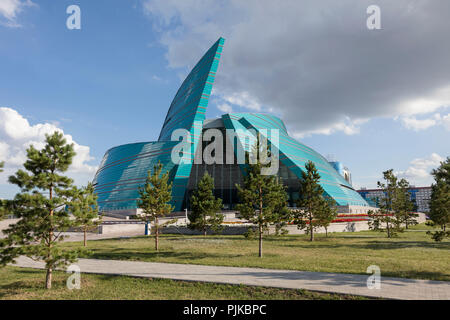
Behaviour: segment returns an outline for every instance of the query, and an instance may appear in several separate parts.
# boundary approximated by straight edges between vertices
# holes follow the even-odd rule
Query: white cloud
[[[450,131],[450,113],[448,114],[442,118],[442,121],[443,125],[446,129],[446,130]]]
[[[413,129],[411,130],[417,131],[424,130],[428,128],[436,125],[437,121],[438,120],[434,118],[422,119],[420,120],[415,117],[409,116],[411,117],[406,117],[402,118],[402,122],[404,126],[408,129]]]
[[[432,153],[429,157],[423,158],[417,158],[411,161],[409,167],[405,171],[401,171],[397,172],[397,175],[402,178],[406,178],[412,184],[417,186],[420,185],[429,185],[432,183],[433,179],[430,173],[432,169],[433,169],[439,166],[441,161],[446,160],[437,153]]]
[[[328,135],[333,134],[337,132],[342,132],[347,135],[352,135],[360,133],[360,125],[366,123],[369,119],[359,119],[353,120],[346,116],[345,119],[334,124],[334,125],[317,129],[306,131],[295,130],[291,132],[292,136],[298,139],[301,139],[305,137],[308,137],[315,134]]]
[[[0,24],[10,27],[20,27],[20,25],[17,21],[17,15],[26,7],[34,6],[35,4],[30,0],[20,1],[22,0],[0,0],[0,15],[7,21],[3,22],[0,19]]]
[[[444,86],[444,87],[433,90],[430,94],[414,99],[404,101],[398,104],[399,110],[402,114],[407,116],[412,115],[427,114],[436,111],[437,109],[449,107],[450,105],[450,86]]]
[[[225,113],[232,113],[233,111],[232,107],[228,104],[224,103],[220,104],[218,104],[217,107],[219,110]]]
[[[20,11],[21,3],[19,0],[2,0],[0,3],[0,14],[2,14],[6,19],[11,20],[15,19],[16,15]]]
[[[400,118],[401,122],[405,128],[417,131],[425,130],[431,127],[436,126],[442,125],[445,129],[450,131],[450,113],[446,115],[442,116],[438,113],[436,113],[431,116],[423,119],[419,119],[415,116],[405,116]]]
[[[68,173],[75,179],[83,176],[83,180],[91,179],[97,168],[88,163],[94,159],[90,154],[90,147],[81,145],[74,141],[71,135],[65,134],[63,130],[54,124],[48,123],[39,123],[34,125],[30,125],[29,121],[15,110],[11,108],[1,107],[0,110],[0,161],[5,161],[5,172],[1,177],[3,184],[7,176],[22,166],[26,159],[26,150],[31,144],[38,149],[42,148],[45,144],[45,134],[51,134],[56,131],[63,133],[67,143],[74,144],[74,150],[76,154],[70,167]]]
[[[261,111],[261,104],[253,97],[247,92],[243,91],[245,92],[235,92],[231,94],[227,95],[223,95],[217,92],[218,93],[214,92],[217,94],[225,101],[231,104],[247,109],[254,111]]]

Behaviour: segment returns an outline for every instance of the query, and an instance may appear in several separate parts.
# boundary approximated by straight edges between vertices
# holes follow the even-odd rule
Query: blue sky
[[[301,8],[294,2],[274,7],[273,2],[267,2],[266,9],[255,2],[217,1],[77,0],[0,0],[0,128],[0,157],[6,160],[6,171],[0,181],[0,194],[6,198],[16,190],[6,183],[6,176],[17,170],[27,145],[32,142],[39,146],[46,132],[59,128],[79,146],[79,157],[71,174],[80,185],[91,179],[105,151],[112,146],[131,142],[156,140],[171,100],[187,72],[216,39],[223,35],[226,42],[213,96],[206,117],[219,117],[223,110],[276,113],[285,121],[290,133],[325,156],[331,154],[350,168],[355,186],[374,187],[383,170],[391,168],[417,185],[426,185],[432,181],[427,173],[445,157],[450,155],[450,93],[449,44],[438,37],[445,34],[445,11],[425,0],[411,10],[410,1],[400,1],[395,6],[380,0],[384,29],[371,33],[365,28],[366,2],[345,1],[338,7],[328,0],[323,8],[307,0]],[[66,7],[75,3],[81,7],[81,30],[68,30]],[[427,24],[429,31],[419,25],[422,35],[393,18],[397,12],[404,12],[408,8],[409,19]],[[307,13],[299,26],[295,17]],[[432,44],[439,45],[437,51],[427,50]],[[424,15],[437,24],[423,22]],[[436,39],[429,39],[426,32],[434,35]],[[416,54],[403,55],[413,49]]]

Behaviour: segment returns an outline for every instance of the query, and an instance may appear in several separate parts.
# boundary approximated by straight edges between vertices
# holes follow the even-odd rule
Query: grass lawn
[[[81,290],[70,290],[66,288],[66,282],[69,275],[62,272],[54,272],[53,288],[49,290],[44,289],[45,272],[40,270],[12,267],[0,268],[0,299],[29,299],[38,300],[43,299],[47,300],[52,299],[91,299],[98,300],[105,299],[109,300],[114,299],[184,299],[188,300],[209,299],[235,299],[239,300],[252,299],[305,300],[330,299],[335,300],[362,299],[366,298],[356,296],[320,293],[303,290],[285,289],[245,286],[179,281],[160,279],[137,278],[122,276],[81,274]]]
[[[331,233],[327,239],[323,234],[317,235],[315,241],[311,243],[306,235],[266,236],[263,244],[264,258],[258,258],[258,240],[247,240],[242,236],[200,236],[162,235],[160,245],[160,253],[154,251],[154,239],[150,237],[140,237],[89,241],[88,246],[91,251],[89,258],[162,262],[264,268],[347,273],[366,274],[367,266],[376,265],[380,267],[382,276],[450,281],[450,240],[435,243],[425,231],[430,228],[422,224],[400,234],[398,238],[388,239],[384,233],[372,231],[349,233]],[[78,242],[68,243],[64,246],[73,247],[81,246]]]

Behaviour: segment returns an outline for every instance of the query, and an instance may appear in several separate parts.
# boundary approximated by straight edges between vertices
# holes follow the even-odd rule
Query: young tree
[[[265,159],[268,153],[267,149],[261,145],[259,134],[257,140],[252,149],[252,153],[255,161],[252,163],[248,162],[242,188],[240,185],[236,185],[240,202],[237,206],[237,209],[243,217],[258,227],[259,243],[259,257],[263,257],[263,230],[270,225],[280,221],[280,212],[283,212],[287,204],[288,197],[285,188],[282,184],[277,182],[275,176],[260,174],[265,165]],[[251,158],[247,153],[247,161]]]
[[[325,207],[323,195],[324,191],[320,184],[319,185],[320,176],[313,162],[309,161],[305,164],[306,172],[302,172],[302,177],[300,180],[299,198],[297,202],[298,209],[294,211],[295,221],[294,221],[299,229],[306,229],[306,231],[310,236],[310,241],[314,241],[314,232],[320,225],[319,218]]]
[[[436,182],[441,181],[447,184],[448,185],[450,185],[450,157],[447,157],[446,161],[441,162],[439,167],[435,169],[432,170],[432,175],[433,175]]]
[[[6,214],[7,210],[7,204],[6,200],[0,199],[0,220],[2,220]],[[0,163],[0,173],[3,172],[4,163],[2,160]]]
[[[199,230],[203,232],[204,236],[206,236],[208,228],[213,230],[216,233],[221,231],[224,217],[222,214],[218,213],[222,207],[222,199],[216,199],[213,193],[214,185],[214,179],[206,172],[200,180],[196,189],[191,197],[191,212],[189,215],[189,228]]]
[[[283,235],[288,234],[288,230],[285,228],[288,224],[288,223],[292,221],[292,212],[287,206],[285,203],[280,203],[279,207],[275,207],[274,212],[275,212],[277,217],[277,221],[274,223],[275,229],[275,235]]]
[[[7,212],[6,204],[6,200],[0,199],[0,221],[4,219],[7,214],[8,210]]]
[[[173,206],[169,204],[171,200],[172,183],[169,184],[169,172],[162,174],[162,165],[159,161],[158,164],[154,166],[153,173],[149,170],[144,187],[139,189],[140,198],[138,201],[138,207],[142,209],[142,213],[139,217],[148,224],[153,221],[155,233],[155,250],[159,251],[159,230],[162,225],[159,224],[159,219],[172,212]],[[171,220],[165,224],[172,222]]]
[[[322,200],[321,210],[319,210],[317,215],[316,217],[319,225],[325,228],[326,234],[326,238],[328,235],[328,228],[332,221],[336,219],[338,215],[336,204],[336,203],[332,198],[328,197],[324,197]]]
[[[1,241],[0,261],[2,265],[13,262],[19,255],[25,255],[35,260],[45,261],[46,275],[46,288],[50,289],[52,285],[52,271],[58,267],[64,267],[77,260],[79,250],[62,250],[59,245],[63,237],[62,233],[74,225],[64,207],[68,204],[73,195],[72,180],[61,174],[67,171],[75,154],[73,146],[68,144],[61,133],[56,132],[52,135],[46,135],[46,144],[42,150],[38,150],[31,146],[27,149],[27,159],[24,165],[26,171],[21,169],[14,175],[9,178],[10,183],[17,185],[22,191],[15,196],[10,208],[20,220],[3,231],[7,237]]]
[[[393,202],[393,206],[394,214],[398,217],[398,221],[405,224],[405,227],[407,230],[410,225],[414,225],[418,223],[416,219],[419,215],[413,212],[415,206],[413,201],[411,201],[411,195],[408,189],[410,188],[409,182],[405,179],[399,179],[397,186],[396,194],[395,198]]]
[[[445,161],[441,163],[440,167],[431,172],[435,179],[435,184],[432,185],[432,192],[431,196],[429,218],[432,220],[433,224],[440,226],[441,230],[434,232],[428,232],[435,241],[442,241],[446,237],[450,237],[450,231],[446,229],[450,222],[450,156]]]
[[[368,218],[368,223],[369,229],[379,231],[383,228],[381,228],[382,220],[381,222],[380,217],[381,215],[377,212],[379,211],[372,210],[368,210],[367,214],[369,219]],[[379,201],[375,202],[378,203],[378,202]]]
[[[88,246],[87,245],[87,232],[94,229],[100,225],[102,221],[98,214],[98,209],[97,200],[98,196],[94,192],[94,188],[91,182],[87,186],[79,190],[75,190],[73,199],[68,206],[68,211],[74,216],[75,220],[75,224],[83,231],[84,235],[84,247]]]
[[[397,200],[399,192],[398,189],[398,181],[397,177],[393,173],[393,168],[384,172],[383,173],[383,177],[386,182],[385,183],[378,181],[377,183],[378,187],[384,190],[385,196],[379,199],[378,200],[379,210],[377,214],[377,218],[380,225],[384,225],[387,233],[387,237],[390,238],[396,236],[397,232],[402,231],[401,227],[401,216],[399,213],[398,205],[399,201]]]

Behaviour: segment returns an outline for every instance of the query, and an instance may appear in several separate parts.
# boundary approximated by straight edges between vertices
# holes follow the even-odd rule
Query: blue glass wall
[[[135,209],[138,196],[138,187],[144,185],[148,170],[153,170],[153,166],[160,161],[163,165],[163,172],[170,171],[173,177],[175,166],[171,160],[171,151],[176,142],[145,142],[122,145],[111,149],[107,151],[96,174],[93,182],[98,198],[98,204],[101,211]]]
[[[144,184],[148,172],[159,160],[163,165],[163,172],[169,172],[173,185],[172,194],[175,211],[183,210],[186,200],[186,193],[192,169],[192,160],[185,163],[174,164],[171,159],[172,150],[178,142],[170,142],[173,131],[180,128],[189,131],[192,137],[191,149],[187,156],[193,156],[197,148],[202,131],[205,114],[223,48],[224,39],[220,38],[205,54],[196,65],[184,81],[175,96],[168,111],[157,142],[133,143],[115,147],[107,151],[95,176],[94,181],[95,192],[99,195],[98,201],[100,210],[105,211],[136,209],[136,201],[138,197],[138,188]],[[336,200],[339,205],[367,205],[367,203],[329,163],[326,159],[312,149],[302,144],[289,136],[283,121],[274,116],[263,114],[247,114],[234,113],[221,116],[226,129],[279,129],[280,140],[279,149],[283,169],[300,178],[306,162],[310,160],[314,162],[321,176],[321,184],[327,194]],[[246,142],[243,138],[239,140],[246,151],[254,141]],[[228,188],[230,189],[234,182],[230,180]]]
[[[154,165],[159,161],[164,165],[163,172],[169,171],[173,183],[172,196],[172,203],[177,211],[182,209],[182,203],[185,193],[187,182],[191,171],[192,163],[186,163],[174,164],[171,160],[171,152],[176,143],[171,141],[172,132],[177,129],[185,129],[190,132],[193,139],[191,147],[191,155],[195,152],[198,142],[199,132],[201,133],[206,110],[214,81],[224,42],[224,38],[219,38],[199,61],[184,81],[175,96],[170,106],[157,142],[149,142],[129,144],[116,147],[107,151],[93,181],[95,190],[99,197],[98,202],[100,211],[136,209],[136,201],[138,197],[138,187],[144,185],[148,170],[152,170]]]
[[[280,161],[298,177],[301,178],[301,172],[305,170],[305,166],[306,162],[313,161],[321,177],[320,182],[326,194],[334,199],[338,205],[354,205],[367,206],[367,203],[353,188],[330,164],[324,157],[309,147],[299,142],[288,135],[286,128],[282,120],[274,116],[265,114],[245,113],[232,113],[221,116],[227,129],[241,130],[248,129],[252,129],[259,131],[265,128],[269,134],[269,129],[279,129],[279,143],[278,145]],[[241,139],[241,145],[245,150],[249,150],[249,143]],[[268,136],[268,142],[275,142]]]

